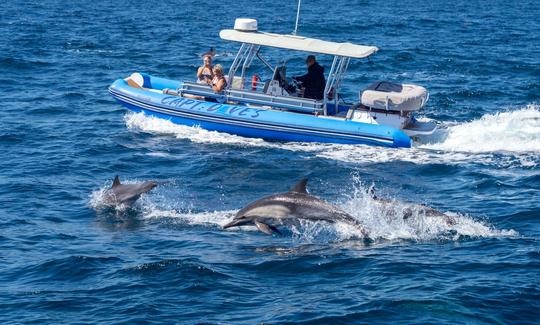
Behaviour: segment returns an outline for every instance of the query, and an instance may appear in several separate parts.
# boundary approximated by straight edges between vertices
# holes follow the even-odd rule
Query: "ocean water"
[[[108,95],[107,86],[116,79],[140,71],[175,79],[193,78],[202,53],[215,46],[217,62],[229,67],[238,45],[219,40],[218,30],[231,27],[236,16],[258,18],[260,30],[287,33],[294,29],[296,1],[241,1],[213,3],[166,1],[158,2],[94,1],[7,1],[0,4],[0,322],[5,323],[68,323],[293,324],[412,323],[535,324],[540,318],[540,6],[539,1],[342,1],[303,0],[299,30],[302,35],[378,46],[381,50],[369,60],[352,61],[345,82],[345,95],[354,102],[359,90],[376,80],[417,83],[428,88],[432,97],[419,116],[439,123],[439,132],[406,150],[331,144],[268,142],[175,125],[167,121],[127,112]],[[251,228],[227,230],[220,228],[244,205],[267,194],[285,191],[307,175],[309,191],[347,211],[365,225],[373,238],[367,243],[356,230],[341,224],[307,223],[287,229],[284,236],[267,236]],[[104,206],[102,195],[117,174],[125,181],[159,180],[164,182],[140,200],[134,209],[115,209]],[[265,53],[272,60],[289,59],[289,75],[303,72],[303,53],[283,53],[272,50]],[[423,203],[453,217],[455,224],[424,216],[413,207]],[[391,207],[382,207],[367,194],[373,186],[378,196],[393,201]],[[403,221],[404,211],[412,206],[414,216]],[[329,69],[330,58],[320,57],[318,61]]]

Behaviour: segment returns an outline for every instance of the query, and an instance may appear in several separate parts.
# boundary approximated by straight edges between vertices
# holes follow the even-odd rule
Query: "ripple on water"
[[[412,1],[358,2],[310,0],[302,6],[299,30],[302,35],[377,46],[380,50],[369,60],[351,60],[342,94],[350,103],[358,100],[358,92],[375,80],[418,83],[430,90],[430,99],[418,118],[435,121],[440,128],[435,135],[421,138],[408,150],[330,144],[270,142],[180,126],[139,114],[128,113],[108,95],[107,87],[115,80],[137,71],[179,80],[193,75],[202,54],[212,46],[218,51],[214,62],[230,67],[239,44],[220,41],[218,34],[237,14],[257,18],[261,30],[290,34],[297,10],[295,1],[271,1],[258,6],[246,0],[211,3],[222,22],[216,25],[201,18],[199,2],[120,2],[3,2],[0,20],[0,83],[3,89],[0,114],[0,320],[4,323],[215,323],[238,324],[271,323],[491,323],[536,323],[540,319],[539,272],[539,179],[540,145],[538,25],[540,9],[536,1],[491,1],[487,7],[468,1],[431,1],[419,5]],[[311,192],[351,213],[368,228],[373,238],[366,241],[356,230],[341,224],[304,223],[284,229],[285,236],[267,236],[250,227],[231,230],[221,229],[241,207],[262,196],[287,190],[296,180],[309,175]],[[172,180],[142,197],[131,211],[101,207],[98,193],[108,187],[116,173],[126,180]],[[288,77],[305,73],[304,54],[265,49],[260,53],[273,65],[287,59]],[[265,80],[272,76],[265,67],[247,69],[248,79],[256,72]],[[446,217],[430,218],[420,203],[440,210]],[[376,195],[390,204],[382,204],[367,194],[371,184],[376,184]],[[329,71],[332,59],[319,54],[316,59]],[[343,7],[352,14],[343,19]]]

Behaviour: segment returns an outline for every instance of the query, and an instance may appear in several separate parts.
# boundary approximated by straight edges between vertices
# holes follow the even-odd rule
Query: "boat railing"
[[[189,82],[183,82],[177,90],[179,95],[187,94],[206,97],[209,98],[222,98],[225,96],[222,94],[215,93],[209,85]]]
[[[323,112],[324,102],[311,99],[296,97],[278,96],[245,90],[233,89],[224,90],[223,93],[215,93],[210,86],[189,82],[183,82],[181,86],[178,89],[179,94],[187,94],[201,96],[208,98],[222,99],[225,97],[226,101],[231,101],[246,104],[256,105],[305,113],[319,114]]]

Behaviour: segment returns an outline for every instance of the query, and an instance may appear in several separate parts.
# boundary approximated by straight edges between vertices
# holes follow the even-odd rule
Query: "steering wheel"
[[[291,85],[295,88],[297,89],[301,88],[303,83],[300,81],[294,78],[291,78]]]
[[[298,92],[302,87],[302,82],[295,79],[296,78],[292,78],[289,80],[291,80],[286,89],[289,93],[290,94],[297,94]]]

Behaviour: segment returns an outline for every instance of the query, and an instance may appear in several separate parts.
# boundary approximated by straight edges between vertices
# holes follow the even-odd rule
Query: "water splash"
[[[517,232],[513,230],[498,230],[486,221],[478,220],[469,216],[451,212],[437,211],[424,205],[400,201],[393,198],[387,199],[374,198],[370,191],[369,187],[362,185],[358,178],[354,177],[354,189],[351,195],[339,206],[356,218],[364,225],[373,239],[426,241],[435,240],[459,240],[463,238],[476,238],[516,236]],[[344,228],[342,234],[342,239],[347,239],[356,235],[355,233],[350,233],[348,229]]]
[[[454,125],[448,128],[446,138],[441,142],[423,145],[420,147],[429,149],[477,153],[494,152],[515,152],[519,153],[526,152],[540,152],[540,106],[531,104],[525,108],[518,110],[484,115],[480,119],[465,123]]]
[[[244,146],[266,146],[267,143],[262,139],[250,138],[246,138],[229,134],[206,130],[201,128],[175,124],[171,121],[145,115],[144,113],[127,113],[124,118],[126,125],[130,130],[147,132],[157,134],[163,134],[172,135],[180,139],[187,139],[196,143],[209,143],[224,144]]]
[[[92,192],[89,197],[88,206],[95,210],[100,210],[112,207],[109,203],[107,203],[106,197],[106,193],[111,186],[111,184],[107,184],[109,185],[105,185],[99,189]],[[125,209],[125,207],[119,207],[119,209]]]
[[[112,182],[108,182],[98,189],[94,191],[89,195],[88,206],[96,211],[101,212],[104,210],[113,210],[119,213],[125,212],[129,210],[136,209],[140,208],[146,205],[151,204],[148,198],[149,193],[145,193],[137,200],[133,206],[130,206],[122,204],[118,204],[108,199],[108,190],[111,189]],[[127,179],[122,179],[122,184],[135,184],[140,183],[140,181]],[[143,202],[145,203],[138,203]]]
[[[504,237],[519,235],[513,230],[498,230],[487,222],[473,218],[469,216],[450,212],[439,212],[420,204],[399,201],[394,199],[381,199],[375,198],[371,195],[368,187],[361,184],[359,180],[355,179],[352,194],[344,195],[344,200],[336,204],[357,219],[364,226],[369,234],[369,239],[376,241],[390,241],[403,240],[422,241],[445,240],[455,241],[470,238]],[[330,224],[322,221],[316,222],[301,220],[298,225],[291,226],[284,229],[285,236],[289,236],[294,243],[324,243],[366,239],[357,227],[344,223]],[[162,209],[147,201],[142,219],[151,222],[173,223],[180,225],[222,227],[232,219],[238,210],[195,212],[188,209]],[[244,226],[229,231],[256,231],[256,227]]]
[[[145,220],[152,221],[163,219],[175,220],[178,223],[188,225],[209,225],[222,227],[227,224],[237,211],[235,210],[216,211],[200,212],[193,212],[190,210],[185,211],[173,209],[160,210],[158,207],[143,216]]]
[[[424,139],[425,143],[417,143],[414,148],[403,149],[374,147],[363,145],[351,145],[316,143],[296,143],[268,142],[261,139],[244,137],[175,124],[170,121],[149,116],[139,113],[129,113],[125,115],[125,123],[130,130],[169,135],[199,143],[212,143],[232,145],[243,147],[261,147],[311,153],[316,157],[331,159],[354,163],[381,163],[393,161],[404,161],[419,164],[456,164],[469,163],[498,166],[507,168],[518,167],[536,167],[540,162],[540,111],[538,105],[529,105],[524,109],[484,116],[478,120],[461,124],[442,124],[442,130],[432,137]]]

